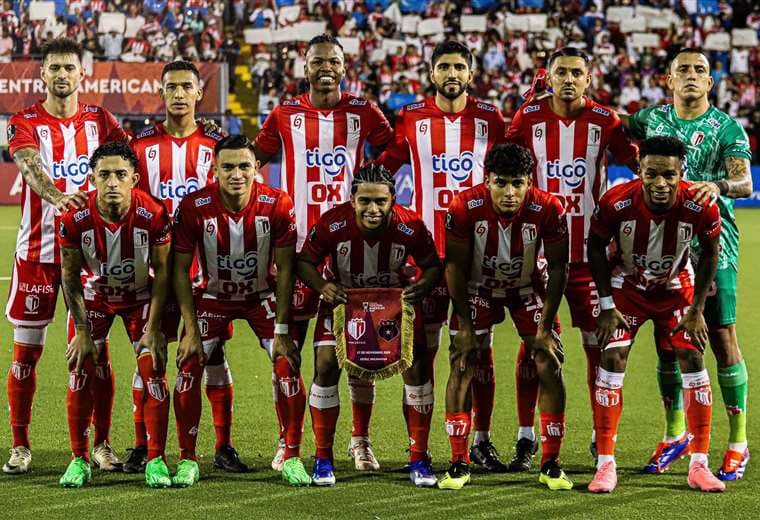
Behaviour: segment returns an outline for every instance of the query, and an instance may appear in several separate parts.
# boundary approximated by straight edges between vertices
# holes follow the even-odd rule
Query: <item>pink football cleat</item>
[[[617,482],[616,467],[615,462],[610,461],[603,464],[597,471],[592,481],[588,486],[588,490],[593,493],[610,493],[615,489]]]
[[[696,462],[690,465],[688,476],[688,483],[691,488],[706,492],[723,492],[725,489],[725,484],[712,474],[708,468],[706,463],[702,462]]]

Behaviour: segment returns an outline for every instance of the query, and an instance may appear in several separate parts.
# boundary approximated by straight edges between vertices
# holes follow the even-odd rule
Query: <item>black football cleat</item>
[[[240,460],[239,454],[237,452],[232,446],[227,445],[217,450],[215,456],[214,466],[227,472],[236,473],[244,473],[249,471],[248,466]]]
[[[522,438],[517,441],[515,448],[515,454],[508,466],[508,470],[511,472],[522,472],[530,470],[532,464],[532,460],[538,448],[538,443],[526,438]]]

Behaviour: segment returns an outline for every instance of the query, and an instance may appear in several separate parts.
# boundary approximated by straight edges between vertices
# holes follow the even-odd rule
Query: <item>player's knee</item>
[[[224,365],[226,360],[225,350],[224,347],[224,343],[218,343],[212,351],[208,355],[206,363],[208,365],[215,366]]]
[[[719,366],[729,366],[740,362],[742,358],[735,331],[735,325],[731,325],[719,327],[710,330],[709,336],[711,348],[715,356]]]
[[[616,348],[608,348],[603,351],[600,366],[606,370],[614,372],[624,372],[627,364],[627,359],[630,348],[628,347],[618,347]]]
[[[315,360],[314,381],[321,386],[330,386],[338,384],[340,374],[340,370],[334,348],[330,347],[318,347],[315,351]]]
[[[543,351],[536,351],[533,357],[537,374],[542,378],[556,374],[561,370],[561,364],[558,363]]]
[[[702,352],[695,349],[676,349],[675,352],[680,365],[681,371],[685,373],[700,371],[704,369],[704,361]]]

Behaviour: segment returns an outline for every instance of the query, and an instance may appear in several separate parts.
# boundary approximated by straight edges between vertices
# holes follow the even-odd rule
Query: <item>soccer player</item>
[[[705,200],[683,180],[683,164],[686,154],[685,145],[672,137],[657,136],[643,141],[640,148],[639,179],[612,188],[601,198],[593,216],[588,241],[588,256],[599,295],[601,311],[598,320],[597,334],[603,350],[594,390],[594,415],[598,454],[597,471],[588,489],[594,493],[612,492],[617,483],[614,449],[623,403],[623,383],[627,361],[637,330],[650,318],[658,331],[667,331],[668,341],[658,340],[656,348],[672,350],[679,363],[682,373],[688,429],[694,435],[688,478],[688,486],[704,491],[724,491],[725,485],[708,470],[707,454],[709,449],[712,397],[709,377],[703,361],[703,350],[708,340],[708,331],[703,314],[706,296],[718,264],[721,221],[717,205],[710,199]],[[699,241],[702,251],[694,273],[689,258],[690,242],[695,238]],[[606,253],[611,240],[614,244],[615,256],[609,262]]]
[[[712,197],[716,198],[722,220],[718,270],[705,306],[705,319],[709,328],[710,343],[718,364],[718,381],[729,421],[728,448],[717,476],[724,480],[739,480],[743,475],[750,455],[747,448],[746,417],[748,391],[748,374],[738,343],[736,329],[736,304],[739,234],[734,213],[734,199],[748,196],[753,192],[750,165],[751,152],[747,135],[741,125],[727,114],[709,104],[708,95],[713,84],[709,61],[701,50],[686,48],[678,52],[670,65],[668,84],[673,93],[674,103],[647,108],[623,119],[634,136],[642,138],[663,135],[675,137],[686,144],[686,178],[691,181],[696,203],[701,203]],[[658,379],[666,414],[666,433],[644,470],[655,474],[664,471],[688,449],[689,438],[684,421],[680,366],[671,355],[659,358]]]
[[[165,377],[166,359],[166,341],[161,326],[169,280],[170,220],[163,206],[148,194],[134,188],[138,180],[136,156],[125,142],[112,142],[99,147],[91,156],[89,180],[96,188],[88,196],[84,209],[71,209],[62,216],[59,230],[63,289],[69,309],[69,347],[67,351],[70,373],[66,404],[73,458],[59,483],[65,487],[81,487],[91,479],[88,433],[98,390],[95,361],[104,347],[115,316],[121,316],[135,352],[138,370],[148,389],[143,397],[148,440],[148,461],[145,471],[145,482],[152,487],[169,487],[171,482],[164,458],[169,408],[169,392]]]
[[[140,188],[161,200],[171,216],[183,198],[214,181],[214,146],[223,138],[218,132],[197,123],[195,112],[197,103],[201,100],[203,93],[198,69],[191,62],[175,61],[164,66],[161,77],[162,85],[160,93],[165,106],[165,121],[144,130],[130,144],[139,158]],[[215,467],[232,472],[244,472],[248,469],[232,446],[231,438],[233,391],[232,375],[224,354],[224,344],[220,343],[205,364],[205,391],[210,402],[216,435]],[[137,372],[133,379],[134,420],[135,424],[135,445],[124,465],[124,472],[143,472],[147,453],[147,444],[142,408],[144,385]],[[176,321],[166,327],[177,329],[179,324],[179,309],[171,297],[167,305],[167,315]],[[176,339],[174,334],[168,340]]]
[[[439,484],[441,489],[461,489],[470,479],[469,460],[466,447],[471,423],[470,387],[477,365],[475,361],[479,349],[491,347],[494,325],[503,322],[507,308],[530,356],[535,362],[540,383],[540,393],[542,456],[539,481],[553,490],[569,490],[573,485],[560,466],[559,453],[565,429],[565,389],[561,370],[562,352],[556,317],[566,283],[569,243],[566,217],[561,202],[555,197],[534,187],[531,178],[535,162],[529,150],[517,144],[494,145],[486,157],[487,182],[458,194],[450,205],[446,219],[446,276],[454,308],[450,326],[453,337],[450,360],[450,371],[446,394],[446,428],[452,448],[451,466]],[[542,268],[536,264],[541,247],[547,264],[548,282],[544,281]]]
[[[190,194],[181,202],[175,215],[174,258],[173,285],[186,331],[179,344],[177,362],[179,368],[174,393],[174,402],[181,459],[172,481],[175,486],[184,487],[194,485],[200,477],[195,451],[201,412],[200,378],[203,366],[211,353],[228,337],[229,324],[235,319],[246,319],[272,361],[276,380],[276,403],[278,414],[283,419],[286,453],[281,476],[293,486],[310,485],[310,479],[300,459],[300,446],[306,402],[300,371],[300,354],[290,335],[290,306],[294,283],[296,228],[292,201],[287,194],[254,181],[258,166],[251,144],[245,136],[236,135],[225,138],[216,145],[214,169],[219,181]],[[194,293],[189,274],[196,251],[203,276]]]
[[[492,144],[504,141],[505,124],[497,107],[468,96],[467,90],[473,79],[472,54],[466,46],[456,41],[444,41],[433,50],[429,75],[437,93],[421,102],[408,105],[401,110],[395,121],[395,139],[377,161],[395,173],[403,163],[411,163],[414,183],[414,195],[411,208],[418,213],[433,234],[439,256],[445,259],[445,217],[448,206],[457,193],[483,182],[485,157]],[[495,377],[492,352],[489,346],[478,351],[476,376],[472,383],[475,432],[470,454],[472,461],[491,471],[507,471],[491,441],[490,430],[495,388]],[[449,295],[444,280],[423,302],[422,308],[425,315],[431,378],[433,374],[434,360],[440,341],[440,333],[449,309]]]
[[[281,188],[294,200],[297,216],[298,236],[297,251],[301,249],[309,230],[326,211],[348,200],[353,174],[363,162],[366,143],[381,149],[393,139],[393,133],[385,117],[373,103],[340,90],[340,84],[345,76],[345,62],[342,47],[336,38],[320,34],[309,42],[306,54],[305,75],[309,83],[309,92],[292,100],[285,100],[269,115],[255,141],[255,154],[261,164],[265,164],[282,150]],[[357,470],[378,470],[380,466],[372,450],[369,435],[370,418],[375,397],[375,388],[372,382],[349,377],[349,388],[352,404],[353,426],[348,455],[353,457]],[[319,296],[297,279],[293,301],[297,343],[303,345],[310,319],[316,314]],[[271,467],[280,470],[284,448],[282,436]]]
[[[31,462],[29,428],[36,385],[36,366],[41,356],[49,323],[53,322],[60,280],[60,252],[56,234],[60,212],[70,209],[83,209],[88,200],[84,191],[89,188],[89,157],[101,143],[117,140],[126,140],[127,136],[110,113],[97,106],[80,104],[78,100],[78,89],[84,77],[81,61],[82,49],[74,40],[59,38],[48,42],[42,49],[43,58],[41,76],[47,90],[45,99],[13,115],[9,120],[8,133],[9,150],[22,176],[22,217],[17,239],[14,265],[6,316],[14,327],[13,358],[7,380],[8,400],[13,441],[10,457],[2,470],[9,474],[27,473]],[[96,373],[94,384],[98,390],[93,419],[95,426],[95,446],[93,462],[104,470],[121,470],[121,464],[108,443],[114,391],[114,381],[106,345],[95,362],[99,369]]]
[[[582,51],[569,47],[557,51],[549,58],[546,82],[552,91],[549,97],[538,96],[525,102],[517,113],[507,134],[507,140],[529,147],[535,158],[534,184],[539,188],[555,195],[563,202],[567,216],[570,244],[570,265],[565,295],[570,309],[572,325],[580,329],[582,342],[587,362],[587,384],[592,404],[592,392],[601,353],[595,333],[596,317],[599,312],[597,293],[586,258],[586,238],[592,212],[599,198],[607,190],[606,154],[610,150],[618,162],[629,165],[635,172],[637,165],[637,148],[625,134],[619,118],[612,110],[584,96],[591,82],[588,58]],[[532,456],[537,448],[533,427],[539,382],[534,364],[526,350],[521,346],[517,359],[516,380],[518,417],[520,426],[514,457],[509,466],[511,471],[524,471],[530,468]],[[595,454],[594,435],[592,431],[591,452]]]
[[[306,284],[322,296],[314,337],[315,355],[315,373],[309,397],[316,448],[312,479],[315,485],[325,486],[335,484],[332,447],[339,410],[338,386],[340,373],[335,350],[335,338],[331,329],[333,304],[345,302],[345,289],[363,287],[394,288],[404,287],[403,298],[416,307],[414,330],[414,362],[403,374],[404,386],[404,411],[410,443],[410,480],[419,487],[431,487],[437,483],[427,451],[434,396],[428,368],[423,317],[419,305],[424,297],[440,280],[443,270],[430,233],[415,212],[395,204],[395,186],[392,174],[381,165],[370,164],[361,168],[353,178],[350,201],[337,206],[323,215],[312,229],[298,259],[298,274]],[[410,256],[422,273],[416,283],[409,283],[405,268]],[[320,275],[317,268],[330,258],[333,276],[327,281]]]

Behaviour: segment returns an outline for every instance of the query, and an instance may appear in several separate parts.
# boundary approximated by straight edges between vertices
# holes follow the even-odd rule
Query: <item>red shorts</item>
[[[320,294],[316,291],[308,287],[300,278],[296,277],[292,302],[292,315],[294,321],[308,320],[312,318],[317,314],[320,298]]]
[[[450,299],[445,278],[442,278],[440,282],[423,300],[421,305],[425,326],[439,327],[447,321]]]
[[[596,331],[596,322],[600,312],[598,295],[589,264],[585,263],[570,264],[567,286],[565,290],[565,296],[570,310],[572,326],[588,332]]]
[[[54,320],[56,303],[61,280],[61,264],[29,262],[15,257],[6,312],[7,320],[17,327],[44,327]]]
[[[506,316],[505,309],[508,310],[519,335],[524,337],[535,336],[537,332],[537,326],[541,318],[544,303],[545,293],[544,288],[528,287],[511,290],[505,298],[487,298],[480,296],[470,296],[469,301],[472,314],[473,324],[477,335],[489,333],[493,326],[504,321]],[[452,314],[450,321],[450,332],[453,336],[458,330],[458,318],[456,314]],[[560,332],[559,320],[555,320],[555,331]]]
[[[676,327],[682,317],[688,310],[693,300],[693,288],[669,291],[660,291],[655,294],[643,292],[625,285],[622,289],[613,288],[613,296],[616,306],[628,322],[630,330],[617,329],[608,343],[602,348],[631,347],[638,330],[650,318],[654,323],[657,348],[663,350],[683,349],[700,350],[683,331],[673,335],[669,332]]]
[[[130,340],[135,348],[142,336],[145,332],[149,315],[150,302],[141,303],[133,305],[116,307],[101,303],[85,302],[87,314],[87,320],[93,339],[96,344],[102,343],[109,337],[109,333],[114,320],[117,315],[121,317]],[[72,340],[75,334],[75,324],[70,314],[67,314],[67,324],[68,342]],[[162,322],[162,331],[168,339],[172,333],[176,336],[176,328],[172,331],[166,327],[167,322],[164,318]]]

